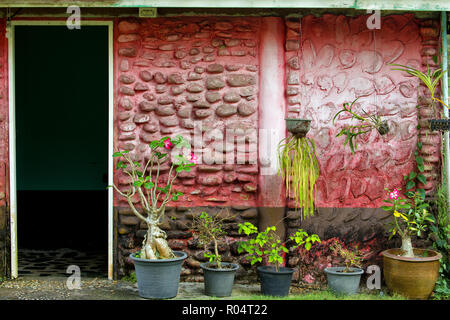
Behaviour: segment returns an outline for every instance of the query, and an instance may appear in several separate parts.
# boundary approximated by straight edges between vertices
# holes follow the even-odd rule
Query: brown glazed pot
[[[414,253],[419,257],[410,258],[401,256],[402,250],[398,248],[386,250],[382,252],[384,265],[383,272],[386,284],[391,292],[394,292],[411,299],[428,299],[434,288],[439,275],[439,270],[440,264],[439,260],[442,256],[440,253],[433,250],[423,249],[413,249]],[[427,257],[422,257],[425,252],[427,253]]]

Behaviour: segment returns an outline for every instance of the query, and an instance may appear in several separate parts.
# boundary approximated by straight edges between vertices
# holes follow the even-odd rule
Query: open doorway
[[[15,102],[16,148],[17,214],[18,257],[19,275],[34,274],[42,276],[65,275],[68,265],[79,265],[82,275],[108,276],[108,192],[106,188],[108,181],[108,26],[84,26],[79,30],[70,30],[64,26],[15,26]]]

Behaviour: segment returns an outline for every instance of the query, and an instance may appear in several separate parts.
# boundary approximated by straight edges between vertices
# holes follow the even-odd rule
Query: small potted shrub
[[[258,266],[257,270],[259,275],[261,286],[261,292],[263,295],[278,296],[288,296],[294,269],[280,266],[283,264],[283,254],[288,253],[288,250],[275,233],[276,226],[267,227],[265,231],[259,232],[256,226],[246,221],[244,224],[239,224],[239,234],[244,233],[247,237],[256,234],[256,237],[240,243],[238,249],[238,254],[244,251],[248,254],[247,259],[251,260],[251,265],[263,262],[264,257],[270,265],[264,266]],[[310,236],[300,228],[295,235],[290,238],[296,243],[295,247],[302,246],[309,250],[314,242],[320,242],[319,237],[315,234]]]
[[[204,274],[204,286],[205,294],[209,296],[226,297],[231,295],[233,285],[236,272],[239,268],[238,264],[223,262],[218,247],[219,243],[226,234],[224,230],[223,222],[224,218],[220,219],[218,214],[212,218],[207,212],[201,212],[200,215],[194,218],[192,227],[194,231],[198,236],[199,244],[204,246],[205,250],[204,255],[209,261],[200,265]],[[208,251],[208,246],[212,244],[213,246],[213,252]]]
[[[408,199],[401,197],[398,188],[391,191],[387,189],[389,199],[383,201],[391,205],[381,207],[382,209],[392,213],[394,217],[394,222],[390,229],[391,237],[398,234],[401,238],[402,243],[401,248],[388,249],[382,252],[384,265],[383,272],[386,283],[390,291],[395,292],[409,298],[416,299],[427,299],[431,294],[434,288],[439,275],[440,260],[442,256],[439,252],[429,249],[422,249],[414,248],[411,239],[413,235],[421,237],[427,230],[429,225],[435,222],[434,218],[428,210],[429,205],[424,200],[424,194],[416,192]]]
[[[166,234],[160,227],[163,221],[166,205],[171,201],[175,201],[184,194],[173,189],[173,183],[181,171],[189,171],[196,164],[197,158],[190,150],[190,145],[181,135],[174,138],[164,137],[159,140],[152,141],[149,145],[150,150],[148,160],[144,163],[135,160],[132,154],[127,150],[115,152],[112,157],[117,157],[116,168],[126,174],[130,179],[129,188],[125,190],[113,185],[117,193],[126,199],[133,213],[148,226],[147,232],[140,251],[130,255],[134,263],[140,296],[146,298],[154,298],[158,299],[175,297],[177,295],[182,263],[187,257],[186,253],[172,250],[167,243]],[[161,180],[161,168],[162,164],[170,164],[166,182]],[[134,202],[137,195],[142,212],[142,214]]]
[[[340,266],[334,267],[328,267],[324,269],[327,276],[328,286],[334,293],[341,294],[356,294],[358,291],[361,276],[364,272],[361,267],[361,263],[364,258],[360,250],[356,247],[352,250],[343,247],[336,241],[331,248],[333,252],[341,257],[344,261],[345,267]]]
[[[287,129],[291,134],[279,142],[278,147],[279,172],[285,182],[286,194],[287,197],[292,197],[297,208],[301,209],[301,218],[307,217],[313,215],[316,207],[316,182],[319,176],[319,166],[316,154],[316,146],[313,140],[305,137],[310,128],[310,124],[311,120],[286,118],[286,123]]]

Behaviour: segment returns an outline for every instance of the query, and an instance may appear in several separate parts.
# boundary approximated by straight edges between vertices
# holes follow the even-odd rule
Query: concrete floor
[[[145,300],[138,295],[137,284],[124,281],[111,281],[106,279],[92,278],[81,278],[81,289],[68,289],[67,282],[68,277],[52,276],[43,277],[27,276],[22,276],[14,280],[6,280],[0,284],[0,300]],[[201,282],[180,282],[179,291],[178,295],[172,300],[202,300],[211,299],[211,297],[205,296],[203,292],[204,284]],[[259,284],[235,284],[233,288],[232,296],[241,296],[245,294],[258,294],[260,289]]]

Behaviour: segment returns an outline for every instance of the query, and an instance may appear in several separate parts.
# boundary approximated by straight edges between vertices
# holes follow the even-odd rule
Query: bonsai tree
[[[391,234],[390,238],[397,234],[400,235],[402,242],[401,248],[403,253],[402,256],[407,257],[414,257],[414,253],[411,238],[412,235],[420,236],[427,230],[430,223],[434,223],[433,215],[429,213],[428,209],[429,205],[425,201],[424,195],[421,193],[415,192],[411,198],[407,199],[400,196],[399,189],[390,190],[386,189],[388,192],[388,199],[383,201],[391,205],[385,206],[381,206],[383,210],[390,212],[394,215],[394,223],[389,231]]]
[[[362,252],[356,246],[352,251],[351,249],[343,248],[341,244],[337,242],[335,242],[332,246],[331,248],[334,253],[338,255],[343,259],[345,264],[345,268],[342,272],[346,273],[351,272],[351,267],[353,267],[362,268],[362,264],[361,264],[364,259],[364,256]]]
[[[386,121],[381,120],[380,116],[376,115],[369,115],[363,108],[364,115],[360,115],[356,113],[353,109],[355,103],[359,98],[359,97],[350,103],[344,103],[342,109],[337,112],[334,116],[332,120],[334,125],[336,118],[342,113],[347,113],[351,114],[351,120],[355,120],[359,121],[359,125],[348,125],[341,129],[341,131],[335,137],[346,136],[344,146],[348,144],[353,155],[357,147],[357,136],[368,133],[372,130],[375,129],[382,135],[386,134],[389,130],[389,127]]]
[[[177,136],[176,138],[164,137],[159,140],[155,140],[149,143],[150,154],[148,159],[143,166],[140,161],[135,161],[128,150],[119,151],[114,153],[112,157],[119,158],[115,167],[130,177],[129,189],[126,191],[120,189],[114,184],[113,186],[117,193],[126,199],[133,213],[148,226],[148,230],[143,242],[139,257],[143,259],[164,259],[173,258],[174,255],[166,240],[166,233],[159,227],[163,220],[166,206],[170,201],[175,201],[184,194],[173,189],[173,184],[180,172],[185,171],[190,171],[193,166],[197,163],[197,157],[191,152],[189,157],[190,145],[182,136]],[[170,163],[170,167],[166,182],[161,181],[161,165]],[[139,198],[139,203],[142,208],[143,213],[141,214],[133,201],[136,194]]]
[[[199,244],[204,246],[204,257],[209,259],[209,263],[213,265],[214,263],[218,269],[222,269],[222,258],[219,252],[218,247],[219,241],[227,234],[224,230],[223,221],[225,218],[220,219],[218,215],[212,217],[206,212],[201,212],[201,214],[193,219],[192,228],[198,236],[199,240]],[[214,252],[210,252],[207,247],[212,243],[214,247]]]
[[[314,214],[316,207],[316,182],[319,176],[319,167],[316,152],[316,147],[313,140],[303,136],[293,134],[280,141],[278,148],[278,158],[280,166],[280,174],[285,182],[286,192],[287,196],[292,195],[297,208],[301,208],[301,219]]]
[[[248,222],[238,225],[239,227],[238,234],[244,233],[247,237],[256,233],[256,237],[240,243],[239,242],[238,253],[247,252],[249,255],[245,258],[251,260],[251,266],[258,262],[262,262],[264,257],[268,257],[268,262],[274,265],[277,273],[280,267],[283,263],[283,253],[288,253],[288,250],[275,233],[276,229],[276,226],[267,227],[265,231],[259,232],[256,226]],[[289,237],[295,242],[294,249],[300,246],[304,246],[309,251],[314,242],[320,242],[319,237],[315,234],[309,236],[306,232],[301,229],[299,229],[294,236]]]

